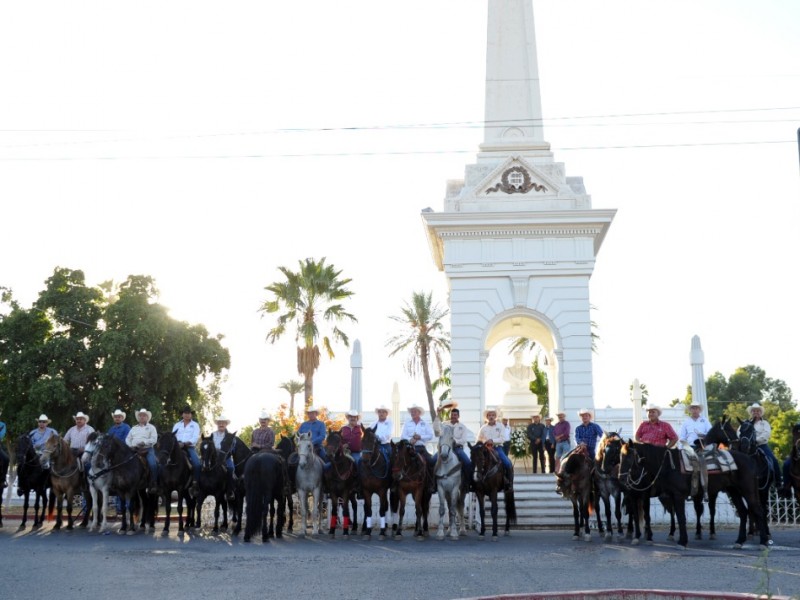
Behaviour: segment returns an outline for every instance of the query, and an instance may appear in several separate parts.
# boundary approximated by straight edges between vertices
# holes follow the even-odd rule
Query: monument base
[[[540,414],[543,407],[538,403],[538,399],[536,395],[530,392],[525,392],[517,393],[509,392],[504,395],[502,403],[497,408],[502,414],[502,418],[508,418],[511,423],[522,421],[529,422],[532,416]]]

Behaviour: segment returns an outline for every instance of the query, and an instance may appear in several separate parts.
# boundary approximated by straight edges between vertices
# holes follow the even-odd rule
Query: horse
[[[196,529],[201,527],[201,517],[203,503],[208,496],[212,496],[215,500],[213,533],[218,533],[220,529],[219,516],[222,508],[223,519],[221,527],[224,531],[228,526],[228,521],[226,491],[228,474],[225,462],[225,452],[216,449],[213,439],[213,435],[201,437],[200,444],[200,455],[201,469],[198,484],[199,491],[197,497],[195,525]]]
[[[355,461],[344,449],[341,433],[337,431],[329,431],[326,442],[326,451],[332,467],[324,472],[325,486],[330,496],[331,502],[329,537],[334,538],[337,524],[339,503],[342,507],[342,525],[343,535],[348,539],[351,524],[350,517],[350,510],[351,504],[353,509],[353,522],[356,522],[357,501],[355,496],[355,492],[358,482]]]
[[[0,451],[0,473],[6,474],[10,463],[10,459],[4,451]],[[6,484],[5,477],[4,475],[4,479],[0,481],[0,497],[2,494],[2,492]],[[2,502],[0,502],[0,527],[4,526],[3,525],[2,516]],[[27,497],[26,499],[26,505],[27,503]]]
[[[561,459],[561,470],[557,478],[557,492],[567,499],[571,501],[573,507],[574,529],[573,540],[581,540],[580,530],[582,526],[584,531],[583,536],[584,541],[591,541],[591,534],[589,524],[590,513],[594,504],[594,465],[588,450],[585,446],[580,446]],[[598,516],[599,527],[602,527],[602,522]]]
[[[437,538],[442,541],[445,537],[444,524],[444,516],[447,509],[449,517],[449,533],[451,539],[457,540],[460,535],[466,535],[464,520],[464,501],[467,491],[466,478],[462,478],[462,465],[457,455],[453,450],[455,442],[453,436],[453,428],[449,425],[443,425],[438,443],[437,459],[434,471],[439,501],[439,524],[437,534]]]
[[[384,541],[386,534],[386,516],[388,511],[391,521],[391,513],[389,507],[390,491],[392,487],[392,479],[390,457],[386,456],[375,434],[376,426],[365,428],[362,443],[362,458],[359,472],[364,501],[364,520],[362,526],[362,539],[370,539],[372,530],[372,497],[375,493],[379,499],[379,512],[380,522],[379,539]]]
[[[759,498],[764,511],[768,511],[769,503],[769,492],[776,479],[770,460],[764,452],[758,446],[756,439],[756,432],[752,422],[738,419],[740,425],[738,435],[738,449],[745,454],[753,458],[757,466],[758,486]],[[750,528],[751,534],[757,523],[751,522]],[[766,525],[768,533],[771,537],[769,533],[768,518]]]
[[[17,477],[17,493],[24,498],[23,514],[19,529],[23,531],[26,527],[29,506],[30,494],[33,490],[35,495],[34,506],[34,528],[40,527],[44,522],[48,505],[48,496],[47,491],[50,486],[50,472],[42,467],[32,441],[28,435],[23,435],[18,438],[16,447]],[[51,508],[55,500],[52,492],[50,496]],[[39,512],[40,500],[41,502],[41,516]]]
[[[486,527],[485,522],[485,495],[489,496],[491,504],[492,528],[492,541],[497,541],[498,492],[505,487],[504,480],[503,465],[498,456],[489,445],[478,441],[475,445],[468,443],[470,450],[470,455],[474,468],[473,484],[479,507],[480,523],[479,539],[484,539]],[[506,516],[504,533],[506,536],[510,535],[510,524],[516,524],[516,509],[513,490],[504,490],[504,503]]]
[[[628,524],[626,538],[631,539],[631,545],[638,545],[642,535],[642,524],[644,529],[645,542],[653,543],[653,535],[650,516],[650,498],[656,495],[655,480],[636,459],[636,455],[628,447],[634,442],[630,441],[622,444],[620,461],[619,480],[623,490],[624,502],[628,516]]]
[[[41,467],[50,470],[50,478],[52,491],[55,495],[56,509],[57,515],[54,529],[59,530],[63,523],[62,514],[64,501],[66,500],[67,516],[67,529],[72,531],[74,522],[72,514],[74,496],[84,494],[86,510],[80,527],[85,527],[88,523],[89,514],[92,506],[91,496],[86,493],[82,467],[77,457],[74,456],[68,444],[58,435],[52,435],[45,443],[44,449],[39,458]],[[52,518],[54,505],[50,504],[48,511],[48,520]]]
[[[599,532],[602,537],[604,533],[603,520],[600,513],[600,500],[604,503],[607,532],[604,540],[609,541],[613,540],[612,513],[612,498],[614,502],[614,515],[616,519],[618,537],[623,537],[622,514],[622,487],[619,480],[622,440],[617,432],[610,432],[600,440],[594,471],[595,499],[595,511],[597,515]]]
[[[789,471],[789,477],[786,482],[793,491],[797,502],[800,503],[800,424],[796,424],[792,429],[793,437],[793,443],[789,458],[790,462]]]
[[[90,477],[93,501],[99,488],[104,494],[97,511],[102,514],[102,527],[106,525],[107,499],[113,489],[124,507],[120,532],[126,532],[130,535],[135,532],[137,516],[143,529],[149,521],[151,529],[154,529],[154,515],[157,505],[155,499],[145,492],[148,482],[148,471],[145,461],[138,451],[130,448],[118,438],[111,435],[99,434],[94,442],[95,446],[92,458],[92,469]],[[98,526],[97,514],[91,525]],[[130,529],[128,529],[128,515],[130,515]]]
[[[314,451],[310,432],[297,435],[297,453],[299,459],[295,481],[299,501],[302,524],[299,536],[303,538],[306,534],[308,516],[308,497],[310,493],[312,497],[311,536],[318,535],[321,524],[322,485],[323,461]]]
[[[157,459],[159,466],[159,487],[161,491],[165,510],[165,520],[162,535],[167,535],[169,531],[171,515],[171,503],[172,491],[176,492],[178,500],[177,508],[178,516],[178,532],[184,532],[183,505],[185,500],[187,508],[187,527],[194,526],[195,498],[187,491],[193,480],[193,471],[187,455],[176,438],[174,432],[169,431],[159,434],[155,449]]]
[[[414,499],[416,516],[414,537],[421,539],[428,533],[428,515],[430,504],[431,494],[429,490],[428,467],[425,457],[419,454],[408,440],[402,440],[397,444],[392,443],[392,449],[391,470],[396,492],[392,500],[392,511],[398,515],[397,523],[392,525],[393,538],[402,536],[403,519],[405,510],[405,498],[410,493]]]
[[[262,542],[267,542],[271,534],[267,525],[267,520],[274,502],[278,504],[278,517],[275,529],[275,537],[280,539],[283,535],[282,531],[285,517],[285,483],[284,479],[285,469],[281,458],[277,453],[266,451],[254,454],[244,465],[244,484],[246,500],[247,516],[243,541],[249,543],[253,535],[261,528]]]
[[[235,433],[226,435],[221,443],[221,449],[225,453],[226,461],[228,456],[232,458],[234,465],[234,503],[230,506],[232,513],[232,520],[235,524],[233,531],[234,536],[240,534],[245,495],[244,478],[244,472],[247,461],[251,457],[253,453],[247,445]]]
[[[294,503],[293,496],[296,491],[294,482],[295,480],[294,475],[289,473],[288,467],[289,459],[296,450],[296,446],[292,436],[281,436],[280,441],[275,445],[275,450],[283,461],[282,465],[284,481],[284,496],[288,514],[288,518],[285,522],[286,531],[291,533],[293,529]],[[274,534],[275,501],[273,501],[269,508],[270,512],[270,520],[268,532],[270,536]]]
[[[735,507],[740,519],[739,533],[733,548],[741,549],[747,537],[747,518],[758,528],[761,546],[765,548],[769,545],[769,529],[766,514],[766,505],[762,501],[762,495],[759,489],[759,468],[755,458],[729,447],[739,441],[729,419],[723,419],[713,425],[705,437],[705,444],[723,444],[728,446],[737,468],[731,471],[722,473],[708,472],[708,494],[710,518],[710,528],[711,540],[716,536],[714,522],[716,498],[720,491],[727,493]]]

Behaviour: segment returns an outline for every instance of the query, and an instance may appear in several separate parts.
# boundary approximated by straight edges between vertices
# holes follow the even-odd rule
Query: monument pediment
[[[474,188],[476,197],[489,198],[495,196],[499,198],[513,197],[514,200],[524,196],[550,197],[558,195],[561,183],[546,173],[519,157],[509,157],[490,171]]]

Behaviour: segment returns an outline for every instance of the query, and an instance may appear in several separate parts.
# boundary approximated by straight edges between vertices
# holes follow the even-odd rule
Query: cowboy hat
[[[259,420],[273,420],[273,418],[271,414],[265,411],[262,411],[259,416]]]
[[[421,415],[425,413],[425,408],[415,403],[413,403],[406,408],[409,413],[413,410],[419,410],[419,411]]]
[[[499,411],[495,408],[491,407],[487,407],[484,411],[484,417],[490,412],[494,412],[495,414],[499,416]]]
[[[225,416],[226,415],[222,414],[215,418],[214,422],[217,423],[225,422],[226,424],[230,423],[230,419]]]
[[[38,418],[36,423],[46,421],[47,424],[51,423],[51,421],[47,416],[46,414],[41,414]]]
[[[350,409],[344,414],[348,417],[359,417],[360,415],[359,411],[354,409]]]
[[[185,405],[181,410],[181,414],[190,413],[190,414],[194,414],[194,412],[192,408],[188,405]]]
[[[89,420],[89,416],[85,414],[81,411],[78,411],[73,417],[73,419],[84,418],[88,424]]]
[[[690,409],[692,407],[697,407],[702,408],[702,404],[698,401],[693,400],[689,405]]]
[[[543,420],[547,421],[551,421],[554,419],[550,416],[548,416]]]
[[[319,407],[315,406],[310,406],[308,407],[310,408],[306,409],[306,413],[310,413],[314,412],[315,413],[319,413],[320,411]]]
[[[452,409],[458,407],[458,402],[454,400],[450,399],[446,400],[440,404],[439,408],[442,409]]]
[[[541,418],[541,415],[539,414],[534,414],[530,416],[533,418]]]
[[[750,416],[752,417],[753,411],[757,409],[762,411],[763,414],[763,408],[760,404],[756,403],[753,404],[747,407],[747,411]]]
[[[562,411],[560,411],[556,413],[556,416],[565,416],[566,418],[566,413]]]
[[[581,408],[578,412],[578,416],[582,416],[584,414],[589,414],[591,417],[591,413],[592,414],[590,410],[586,408]]]
[[[654,404],[649,404],[646,409],[648,412],[652,411],[656,411],[660,417],[662,413],[662,408]]]
[[[152,417],[152,412],[144,408],[139,408],[135,413],[137,419],[140,414],[146,414],[148,422]]]
[[[118,416],[122,416],[123,420],[126,419],[126,413],[120,409],[116,409],[112,414],[112,417]]]

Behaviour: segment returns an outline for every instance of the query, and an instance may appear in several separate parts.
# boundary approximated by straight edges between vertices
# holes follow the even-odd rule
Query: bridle
[[[331,464],[333,471],[341,481],[347,481],[351,476],[354,469],[354,462],[347,458],[345,454],[341,436],[340,435],[334,436],[334,437],[339,439],[337,443],[331,444],[331,435],[329,435],[327,447],[330,449],[333,448],[333,452],[329,453],[331,460]],[[343,457],[346,465],[344,472],[340,468],[340,461],[335,460],[340,457]]]
[[[419,483],[425,479],[427,469],[422,457],[415,453],[414,449],[408,442],[404,441],[395,448],[395,456],[397,457],[396,464],[394,459],[392,462],[392,475],[397,481],[401,481],[405,479],[415,483]],[[411,470],[414,464],[418,465],[417,469]]]
[[[362,464],[366,463],[370,474],[377,479],[385,480],[390,474],[390,465],[380,448],[380,445],[373,429],[366,429],[364,433],[364,440],[362,440]],[[385,463],[383,475],[378,475],[375,472],[375,468],[379,466],[382,459]],[[369,441],[367,441],[370,436],[372,446],[368,448]],[[364,460],[368,456],[370,460]]]
[[[113,464],[108,454],[103,452],[103,449],[113,443],[112,439],[105,436],[100,436],[93,442],[97,447],[96,451],[93,449],[89,454],[96,452],[98,459],[102,458],[103,462],[106,466],[99,471],[90,473],[88,476],[89,480],[93,481],[104,475],[117,469],[137,458],[137,452],[132,452],[130,456],[124,460],[116,464]]]
[[[473,447],[473,463],[475,467],[474,472],[474,479],[478,482],[485,482],[498,473],[500,469],[501,463],[499,459],[487,470],[485,470],[485,464],[490,462],[491,450],[487,445],[479,443]],[[477,453],[477,459],[475,456]]]
[[[50,466],[51,475],[60,478],[69,478],[71,477],[80,471],[80,462],[76,459],[74,468],[68,473],[58,473],[51,461],[51,457],[59,457],[63,454],[63,449],[66,444],[60,436],[52,436],[53,441],[52,448],[45,448],[40,457],[40,464],[46,464]],[[73,456],[69,453],[67,453],[68,459]]]
[[[620,465],[620,481],[624,481],[624,484],[628,489],[639,492],[643,492],[648,490],[654,486],[663,468],[668,453],[665,453],[664,458],[656,474],[652,478],[649,484],[643,484],[643,481],[648,474],[647,470],[644,464],[644,458],[640,456],[635,447],[630,444],[625,444],[626,451],[625,455],[630,454],[632,455],[630,459],[640,470],[639,476],[635,477],[631,474],[631,470],[623,471],[622,468],[624,462],[621,458]]]

